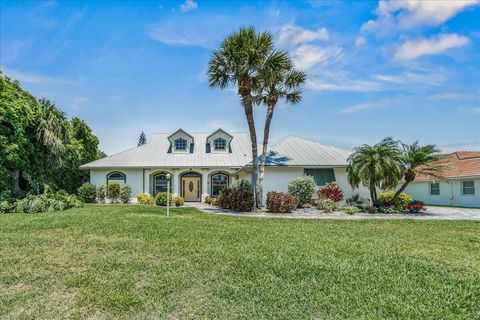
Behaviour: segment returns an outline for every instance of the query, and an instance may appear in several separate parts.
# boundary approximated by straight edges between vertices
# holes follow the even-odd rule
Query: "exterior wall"
[[[112,169],[104,170],[90,169],[90,182],[96,186],[101,185],[106,185],[107,181],[106,177],[110,172],[117,171],[124,173],[126,176],[126,182],[132,189],[132,199],[136,200],[136,195],[143,192],[142,181],[143,183],[142,176],[142,169]]]
[[[288,192],[288,182],[292,179],[304,175],[304,168],[298,167],[267,167],[265,173],[265,177],[263,197],[264,201],[266,201],[266,194],[270,191]],[[334,168],[335,179],[337,183],[341,188],[343,190],[345,199],[350,197],[354,194],[358,194],[364,198],[369,198],[369,190],[362,186],[356,189],[354,189],[349,185],[345,168]],[[251,182],[251,172],[242,171],[239,175],[239,179],[247,179]]]
[[[473,207],[480,208],[480,178],[474,178],[476,179],[452,180],[438,181],[440,186],[440,195],[430,195],[430,181],[419,181],[410,183],[405,192],[413,196],[414,199],[423,201],[427,204],[434,205],[459,206],[466,207]],[[469,181],[474,180],[475,188],[475,195],[462,195],[462,181]]]

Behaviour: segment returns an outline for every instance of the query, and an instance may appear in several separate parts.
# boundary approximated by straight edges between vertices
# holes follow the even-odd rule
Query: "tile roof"
[[[453,153],[445,155],[442,159],[437,162],[440,166],[444,166],[447,168],[440,175],[446,178],[452,178],[473,177],[480,176],[480,152],[470,151],[458,151]],[[432,178],[424,175],[416,177],[415,181],[432,180]]]

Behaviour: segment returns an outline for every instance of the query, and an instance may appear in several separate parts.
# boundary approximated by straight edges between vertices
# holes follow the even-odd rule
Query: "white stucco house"
[[[476,207],[480,208],[480,152],[464,151],[459,151],[444,156],[438,163],[446,169],[441,173],[442,179],[435,179],[431,177],[423,176],[417,177],[414,182],[410,183],[406,190],[415,199],[423,201],[427,204],[436,205],[456,206],[467,207]]]
[[[154,134],[146,144],[82,165],[81,168],[90,170],[90,181],[96,185],[107,184],[112,182],[127,183],[132,187],[132,193],[134,197],[139,193],[148,193],[152,195],[167,190],[166,174],[171,174],[171,192],[175,195],[181,195],[187,201],[203,201],[207,195],[216,196],[221,189],[230,185],[234,180],[244,178],[251,179],[251,145],[248,133],[230,133],[221,129],[208,133],[191,133],[181,129],[171,134],[165,133]],[[363,188],[354,190],[348,185],[346,171],[347,161],[350,151],[317,143],[300,138],[289,136],[270,148],[265,175],[264,192],[273,191],[287,191],[288,183],[292,178],[304,175],[312,175],[319,186],[335,180],[343,190],[346,198],[357,192],[361,197],[368,197],[368,191]]]

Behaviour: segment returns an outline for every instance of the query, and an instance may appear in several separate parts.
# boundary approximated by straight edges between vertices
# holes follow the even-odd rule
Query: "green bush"
[[[78,207],[82,207],[84,204],[83,200],[79,197],[75,195],[70,195],[63,192],[55,192],[53,193],[46,193],[39,195],[29,195],[22,199],[17,200],[15,203],[15,212],[30,213],[36,213],[48,211],[59,211],[71,208]]]
[[[97,187],[97,198],[98,202],[103,203],[105,203],[106,196],[107,190],[105,185],[101,185]]]
[[[119,183],[115,182],[108,185],[108,197],[111,203],[116,203],[119,201],[120,193],[120,187]]]
[[[97,197],[96,190],[96,186],[89,182],[86,182],[80,186],[77,191],[79,196],[83,199],[84,202],[89,203],[94,203],[96,200],[96,195]]]
[[[167,202],[168,200],[170,201],[170,205],[172,205],[172,199],[171,194],[167,194],[167,192],[160,192],[156,195],[155,200],[155,204],[158,206],[167,206]]]
[[[310,176],[303,176],[301,177],[297,177],[289,181],[288,186],[288,192],[295,197],[297,206],[302,207],[306,204],[311,202],[312,196],[316,189],[316,184],[314,178]]]
[[[155,204],[155,198],[154,198],[149,194],[140,193],[138,194],[137,195],[137,200],[140,204],[153,205]]]
[[[252,192],[252,186],[251,182],[247,179],[238,179],[240,180],[236,180],[231,184],[231,188],[247,192]]]
[[[357,207],[351,206],[345,206],[340,208],[340,211],[344,212],[344,213],[352,215],[360,212],[360,211]]]
[[[397,208],[402,209],[406,209],[408,205],[412,202],[413,198],[413,197],[406,193],[402,192],[396,200],[392,205]],[[379,194],[377,201],[380,206],[387,206],[387,202],[388,204],[393,198],[396,192],[392,191],[386,191],[388,192],[383,192]]]
[[[120,187],[120,198],[122,203],[128,203],[130,202],[132,190],[130,186],[126,184],[125,184]]]

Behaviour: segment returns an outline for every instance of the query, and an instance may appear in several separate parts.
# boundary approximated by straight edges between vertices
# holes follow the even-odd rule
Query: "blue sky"
[[[480,149],[480,1],[399,1],[395,2],[353,1],[258,1],[96,1],[5,1],[1,1],[0,60],[1,70],[35,95],[51,99],[71,117],[76,116],[86,120],[100,138],[102,150],[109,154],[134,146],[142,129],[148,136],[156,132],[171,132],[180,127],[193,132],[208,132],[220,127],[233,131],[247,131],[244,115],[234,90],[215,90],[208,87],[206,71],[211,52],[226,35],[244,25],[253,25],[259,30],[271,31],[279,48],[289,50],[297,66],[308,74],[302,102],[297,106],[279,105],[272,124],[272,141],[276,142],[287,135],[294,135],[349,149],[363,143],[374,143],[389,135],[408,143],[418,139],[422,144],[435,143],[445,151]],[[264,107],[256,107],[257,130],[263,132]]]

